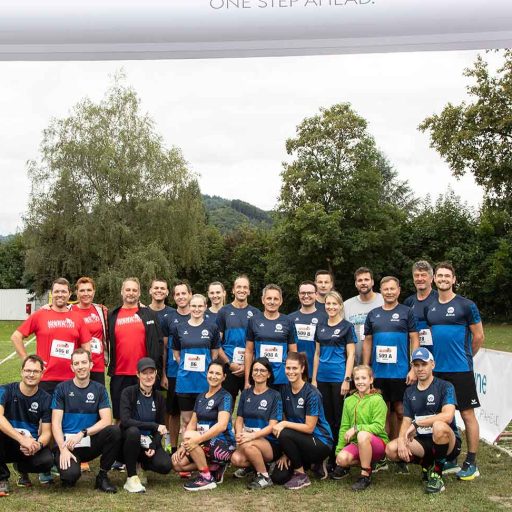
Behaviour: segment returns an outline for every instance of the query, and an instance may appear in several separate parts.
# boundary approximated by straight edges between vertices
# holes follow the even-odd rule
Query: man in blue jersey
[[[425,318],[425,310],[438,295],[437,291],[432,289],[433,275],[433,269],[429,262],[423,260],[413,263],[412,272],[414,285],[416,289],[416,293],[405,299],[404,304],[412,309],[416,320],[419,333],[419,338],[420,346],[423,346],[432,351],[432,338],[430,329]]]
[[[80,463],[90,461],[101,455],[100,469],[95,482],[95,488],[108,493],[114,493],[118,491],[108,478],[108,472],[115,460],[121,444],[121,433],[118,425],[112,425],[112,414],[106,387],[90,379],[92,364],[90,353],[81,348],[74,351],[71,357],[71,367],[75,377],[58,385],[52,398],[52,430],[56,445],[55,459],[59,472],[63,487],[73,487],[81,476]]]
[[[10,475],[7,462],[15,463],[14,466],[19,475],[17,485],[21,487],[30,487],[31,483],[27,473],[48,473],[53,465],[53,456],[48,447],[51,437],[51,396],[38,386],[45,368],[43,360],[38,355],[29,355],[23,361],[21,368],[21,382],[14,382],[0,387],[0,496],[7,496],[9,492],[8,480]]]
[[[317,288],[315,283],[311,281],[304,281],[299,286],[298,296],[301,306],[299,310],[292,313],[289,316],[295,326],[295,338],[299,352],[305,352],[307,356],[309,374],[312,375],[313,369],[313,362],[315,351],[315,335],[317,326],[319,323],[327,321],[327,316],[325,310],[321,311],[317,310],[315,304],[315,300]]]
[[[330,271],[321,269],[316,271],[314,281],[317,288],[315,307],[318,311],[325,311],[325,295],[334,289],[334,276]]]
[[[435,282],[439,296],[426,309],[425,318],[431,329],[433,344],[433,353],[436,364],[435,376],[453,383],[456,392],[458,405],[465,426],[468,450],[462,469],[457,473],[457,477],[462,480],[472,480],[480,475],[476,462],[476,456],[479,440],[479,426],[474,411],[480,405],[477,393],[473,370],[473,358],[485,341],[483,327],[477,306],[470,300],[456,294],[453,290],[456,280],[454,269],[450,262],[444,262],[437,265],[434,275]]]
[[[415,318],[411,309],[398,302],[400,291],[399,279],[388,275],[381,280],[380,288],[384,301],[384,305],[369,312],[365,322],[365,338],[363,344],[363,364],[371,364],[375,377],[374,386],[381,390],[388,407],[396,413],[397,422],[391,425],[389,434],[391,439],[396,438],[403,418],[403,408],[402,399],[407,385],[416,381],[414,371],[409,369],[410,351],[419,347],[419,341]]]
[[[272,365],[274,376],[273,388],[279,391],[287,382],[285,371],[285,362],[288,352],[297,352],[297,346],[294,335],[294,326],[289,317],[278,312],[283,301],[281,288],[275,284],[269,284],[263,289],[262,298],[264,313],[251,318],[248,323],[245,356],[245,389],[250,387],[249,377],[253,358],[266,357]]]
[[[248,304],[248,298],[250,294],[250,281],[246,275],[240,275],[235,279],[232,291],[234,298],[233,302],[222,307],[217,316],[217,324],[219,328],[221,339],[221,345],[218,356],[223,361],[229,365],[229,370],[222,386],[232,395],[234,404],[237,396],[244,388],[244,379],[245,369],[244,362],[246,342],[246,336],[247,328],[250,318],[261,314],[258,309]]]
[[[359,294],[344,301],[344,313],[345,319],[354,325],[358,341],[355,347],[355,365],[361,364],[362,360],[362,350],[364,338],[364,326],[367,315],[371,310],[383,305],[384,301],[381,294],[373,291],[374,280],[372,271],[366,267],[359,267],[354,273],[354,283]]]
[[[435,364],[432,354],[424,346],[414,351],[411,358],[414,372],[417,378],[417,384],[409,386],[404,395],[404,418],[400,432],[399,437],[388,444],[386,450],[387,457],[393,461],[412,462],[422,464],[422,479],[426,482],[425,493],[438,493],[445,490],[442,474],[444,464],[448,457],[456,458],[460,451],[461,443],[454,417],[456,405],[455,389],[452,384],[434,376],[433,371]]]

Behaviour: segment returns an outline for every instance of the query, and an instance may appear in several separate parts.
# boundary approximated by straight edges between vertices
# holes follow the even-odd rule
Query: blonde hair
[[[360,364],[362,365],[355,366],[353,369],[352,375],[353,379],[355,379],[355,375],[357,371],[366,371],[370,378],[374,379],[374,374],[373,370],[370,366],[365,364]],[[373,382],[370,386],[370,389],[368,394],[381,394],[381,391],[373,386]],[[357,390],[358,389],[356,389],[351,392],[356,394]]]
[[[340,310],[340,314],[342,321],[345,317],[344,312],[344,306],[343,299],[340,293],[336,291],[332,290],[332,291],[327,292],[324,297],[325,300],[329,299],[327,298],[332,298],[341,306]]]

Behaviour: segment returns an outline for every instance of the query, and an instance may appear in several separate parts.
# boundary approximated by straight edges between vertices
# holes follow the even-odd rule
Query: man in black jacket
[[[145,492],[145,488],[137,474],[137,462],[141,463],[143,469],[165,474],[169,473],[172,467],[170,456],[162,449],[161,438],[168,432],[165,423],[165,401],[161,394],[155,389],[155,384],[157,375],[156,364],[151,358],[145,357],[138,361],[137,370],[138,384],[125,388],[121,395],[120,414],[123,437],[122,452],[119,457],[126,463],[127,479],[123,489],[133,493]]]

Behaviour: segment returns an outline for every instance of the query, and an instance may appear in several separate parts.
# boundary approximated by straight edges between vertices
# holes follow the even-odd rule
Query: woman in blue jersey
[[[315,334],[316,346],[312,379],[312,383],[321,393],[326,418],[331,428],[334,439],[334,446],[337,444],[343,406],[343,399],[350,389],[351,378],[355,357],[355,346],[357,339],[354,327],[351,323],[344,319],[343,300],[340,294],[334,290],[325,294],[325,309],[328,316],[327,321],[318,325]],[[327,478],[328,473],[324,462],[314,470],[321,479]],[[333,469],[335,465],[335,454],[333,449],[329,458],[329,468]]]
[[[206,393],[200,393],[197,397],[192,417],[183,436],[183,443],[172,457],[173,467],[178,472],[199,471],[199,476],[183,485],[186,490],[195,491],[213,489],[222,482],[227,463],[236,447],[236,443],[231,422],[232,398],[230,394],[221,387],[226,375],[226,366],[220,359],[214,359],[208,366],[207,377],[209,388]]]
[[[254,478],[247,486],[248,489],[261,489],[271,486],[272,482],[265,464],[275,460],[280,456],[280,450],[278,440],[272,433],[273,428],[282,418],[282,403],[280,394],[269,387],[273,380],[273,373],[271,365],[267,358],[259,358],[252,362],[250,379],[251,387],[243,391],[240,398],[235,425],[237,448],[232,457],[231,462],[236,466],[243,468],[253,467],[256,474]]]
[[[217,315],[221,308],[224,306],[226,297],[226,291],[224,286],[220,281],[216,281],[209,284],[207,294],[209,300],[211,305],[205,312],[205,318],[212,321],[216,321]]]
[[[317,389],[308,382],[308,376],[307,359],[305,353],[290,352],[286,360],[285,369],[288,383],[281,391],[285,421],[280,422],[272,429],[284,454],[278,460],[272,475],[273,483],[283,483],[287,489],[296,490],[310,485],[310,481],[305,472],[305,466],[322,463],[329,455],[333,447],[333,439],[330,427],[325,417],[322,402],[322,398]]]
[[[186,427],[191,418],[197,395],[208,390],[207,375],[207,368],[211,361],[217,357],[219,345],[219,332],[216,324],[205,320],[205,312],[207,304],[206,298],[202,295],[197,294],[192,296],[190,303],[190,320],[173,325],[169,335],[172,339],[172,346],[175,358],[179,366],[177,374],[176,387],[181,414],[182,422]]]

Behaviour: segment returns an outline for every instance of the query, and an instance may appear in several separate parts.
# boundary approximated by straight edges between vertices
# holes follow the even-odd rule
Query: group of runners
[[[248,489],[263,489],[276,484],[295,490],[310,485],[309,470],[320,479],[349,477],[351,465],[361,469],[351,488],[359,492],[371,485],[372,473],[388,468],[391,461],[398,473],[408,473],[407,463],[421,464],[426,493],[444,491],[444,475],[454,471],[460,480],[471,480],[480,475],[476,462],[480,430],[473,410],[479,406],[471,360],[485,340],[477,305],[454,292],[455,270],[449,262],[440,263],[434,271],[427,261],[418,261],[412,270],[416,293],[399,304],[400,282],[390,275],[380,280],[380,293],[374,291],[373,273],[365,266],[355,270],[354,278],[357,295],[345,301],[335,289],[333,275],[320,269],[313,280],[300,283],[298,290],[299,310],[286,315],[280,311],[283,301],[281,287],[271,283],[262,290],[262,311],[248,304],[251,281],[243,274],[232,283],[233,302],[226,304],[226,290],[221,282],[210,283],[207,296],[193,293],[188,283],[178,282],[171,290],[176,309],[166,304],[170,291],[164,279],[154,279],[149,287],[150,305],[140,304],[141,287],[137,278],[125,278],[121,290],[122,305],[110,311],[94,302],[95,284],[90,277],[80,277],[75,286],[77,302],[70,306],[71,285],[62,277],[52,283],[52,302],[29,316],[12,335],[13,346],[22,360],[21,381],[0,386],[0,496],[9,495],[9,463],[13,463],[18,486],[31,486],[30,473],[38,473],[41,484],[51,483],[57,472],[64,487],[73,487],[91,460],[101,457],[94,487],[110,494],[117,490],[108,475],[112,469],[127,471],[126,492],[146,492],[146,470],[166,474],[173,469],[186,479],[184,489],[191,491],[212,489],[222,482],[229,463],[237,468],[233,476],[246,480]],[[468,450],[462,466],[457,464],[462,442],[453,416],[458,407],[465,426]],[[36,354],[28,355],[24,338],[36,336]],[[110,377],[110,398],[105,387],[105,369]]]

